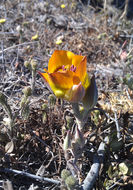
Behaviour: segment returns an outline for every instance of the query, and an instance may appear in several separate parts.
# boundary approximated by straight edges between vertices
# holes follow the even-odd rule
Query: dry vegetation
[[[109,140],[105,154],[104,160],[100,170],[99,175],[93,188],[97,190],[112,189],[129,190],[133,189],[133,114],[133,105],[132,101],[133,97],[133,82],[132,78],[133,68],[133,52],[132,31],[133,33],[132,21],[126,20],[126,18],[119,19],[123,13],[109,6],[104,10],[94,13],[95,7],[86,6],[75,0],[62,0],[32,1],[28,0],[22,1],[19,0],[9,1],[0,0],[0,17],[7,20],[0,25],[0,90],[7,98],[8,103],[11,108],[12,117],[15,118],[10,130],[6,118],[9,116],[2,105],[0,108],[0,189],[25,190],[60,189],[59,185],[24,175],[18,175],[14,170],[22,171],[31,174],[57,180],[61,180],[61,172],[66,166],[62,145],[64,136],[62,132],[66,124],[66,116],[74,117],[71,113],[71,107],[68,103],[56,100],[54,107],[49,98],[50,93],[46,87],[38,74],[36,75],[35,88],[33,95],[27,97],[27,107],[22,107],[26,113],[24,115],[20,105],[24,96],[22,91],[24,87],[31,86],[32,78],[31,71],[23,64],[32,60],[36,61],[38,71],[47,66],[48,61],[52,53],[56,49],[63,49],[72,51],[77,54],[82,54],[87,56],[88,62],[88,71],[91,75],[95,73],[99,96],[97,107],[103,109],[106,115],[95,110],[90,116],[84,130],[84,135],[86,139],[86,143],[82,157],[79,159],[80,175],[81,180],[84,180],[85,176],[88,172],[93,162],[93,157],[104,138],[108,136]],[[61,4],[65,4],[65,8],[60,8]]]

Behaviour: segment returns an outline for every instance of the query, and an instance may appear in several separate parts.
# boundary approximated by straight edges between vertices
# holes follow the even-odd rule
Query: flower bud
[[[26,97],[31,96],[31,88],[29,87],[25,87],[22,91]]]
[[[26,61],[25,60],[24,65],[26,68],[30,68],[30,61]]]
[[[32,70],[35,71],[36,71],[37,67],[37,61],[34,59],[32,59],[30,63],[31,65]]]

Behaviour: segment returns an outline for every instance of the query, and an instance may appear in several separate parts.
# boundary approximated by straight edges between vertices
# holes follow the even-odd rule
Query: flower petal
[[[75,73],[79,78],[82,83],[83,87],[86,89],[90,84],[90,80],[87,73],[87,68],[86,70],[87,66],[87,58],[85,55],[77,68]]]
[[[82,100],[85,94],[85,90],[81,83],[81,82],[77,85],[73,85],[72,88],[67,91],[65,95],[65,99],[69,101],[74,103],[78,102]]]
[[[67,71],[65,72],[60,72],[50,73],[52,74],[48,73],[40,73],[39,71],[39,73],[44,79],[50,87],[51,89],[57,97],[64,98],[65,94],[68,90],[72,88],[73,84],[73,72],[71,71]]]
[[[49,61],[48,68],[48,72],[51,73],[55,72],[62,68],[63,64],[65,67],[66,65],[70,66],[73,65],[77,67],[79,65],[83,58],[83,56],[79,55],[75,55],[75,54],[69,51],[61,50],[55,50],[53,54],[52,55],[52,56]]]
[[[60,98],[64,98],[64,97],[66,93],[66,89],[61,89],[56,86],[51,78],[50,74],[46,73],[43,73],[39,72],[39,73],[43,78],[45,81],[48,88],[52,91],[54,92],[52,93],[56,94],[54,95]]]
[[[59,88],[68,89],[70,89],[73,85],[73,72],[71,71],[67,71],[65,72],[57,72],[49,74],[50,81],[51,80],[52,80],[55,86]]]

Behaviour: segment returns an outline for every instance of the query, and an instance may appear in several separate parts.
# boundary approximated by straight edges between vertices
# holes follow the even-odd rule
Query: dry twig
[[[85,179],[82,186],[82,190],[91,190],[98,176],[101,163],[103,162],[105,150],[105,144],[107,143],[108,139],[108,137],[106,137],[103,143],[102,141],[98,149],[97,153],[98,154],[94,156],[94,160],[93,165],[92,165],[90,170]]]
[[[29,178],[30,178],[44,182],[53,183],[59,185],[60,185],[60,181],[56,180],[43,177],[37,176],[33,174],[28,173],[23,171],[16,170],[7,168],[0,168],[0,172],[8,173],[12,173],[25,176]]]
[[[2,53],[10,50],[21,46],[24,46],[32,44],[38,43],[38,41],[33,41],[35,42],[25,42],[20,44],[14,45],[5,49],[4,48],[1,52],[0,50],[0,55]]]
[[[120,140],[121,136],[119,124],[118,125],[117,113],[116,112],[114,113],[115,119],[114,120],[116,125],[117,135],[118,140]]]

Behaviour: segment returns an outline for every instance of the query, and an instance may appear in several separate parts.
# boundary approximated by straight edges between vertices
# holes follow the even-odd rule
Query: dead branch
[[[91,190],[98,176],[100,167],[102,162],[103,162],[105,150],[105,144],[107,143],[108,139],[108,137],[106,137],[103,143],[102,141],[101,144],[99,146],[97,153],[98,154],[94,156],[93,166],[92,164],[91,168],[84,181],[81,189],[84,190]]]
[[[38,41],[33,41],[35,42],[25,42],[20,44],[14,45],[5,49],[4,48],[1,52],[0,50],[0,54],[9,50],[22,46],[24,46],[32,44],[38,43]]]
[[[33,174],[28,173],[23,171],[16,170],[7,168],[0,168],[0,172],[8,173],[12,173],[25,176],[29,178],[30,178],[44,182],[53,183],[57,185],[60,185],[60,181],[56,180],[43,177],[37,176]]]

